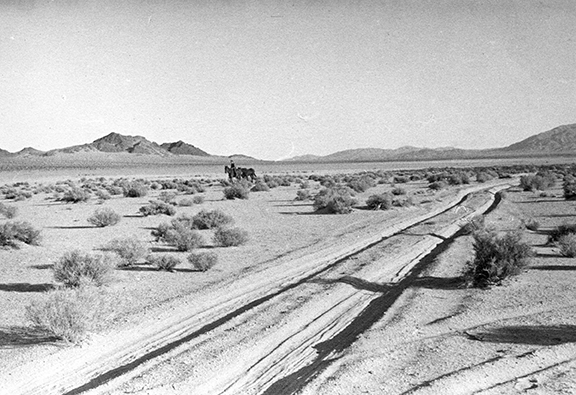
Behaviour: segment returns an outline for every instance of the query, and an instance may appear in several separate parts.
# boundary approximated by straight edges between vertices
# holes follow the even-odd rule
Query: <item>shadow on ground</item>
[[[576,342],[576,325],[562,325],[548,326],[544,325],[534,326],[509,326],[476,331],[471,335],[474,339],[486,342],[501,343],[507,343],[524,344],[548,346],[553,345]]]
[[[4,284],[0,284],[0,291],[13,292],[20,292],[24,293],[29,292],[45,292],[53,289],[56,287],[52,284],[48,283],[37,284],[23,283],[8,283]]]
[[[413,282],[411,286],[430,289],[448,290],[452,290],[461,289],[465,288],[465,282],[462,276],[454,277],[438,277],[425,276],[416,278]]]
[[[544,265],[540,266],[529,266],[528,269],[533,270],[538,270],[547,271],[545,270],[554,271],[572,271],[576,270],[576,266],[572,265]]]
[[[324,279],[320,278],[311,280],[310,283],[327,284],[331,284],[342,283],[350,285],[359,290],[364,290],[372,292],[385,292],[389,290],[391,286],[389,283],[382,283],[370,282],[366,280],[359,278],[351,276],[344,276],[339,278],[333,279]]]
[[[11,348],[36,345],[44,343],[50,343],[58,341],[58,338],[44,331],[30,327],[20,326],[14,326],[10,327],[0,327],[0,348]]]

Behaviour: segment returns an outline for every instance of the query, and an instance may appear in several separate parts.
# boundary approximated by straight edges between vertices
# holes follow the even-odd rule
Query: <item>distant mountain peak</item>
[[[204,151],[196,147],[181,140],[171,143],[164,143],[159,146],[173,154],[180,155],[208,156],[211,156]]]
[[[532,136],[528,138],[504,148],[505,151],[528,151],[551,152],[555,152],[572,151],[576,150],[576,124],[569,124],[567,125],[562,125],[547,131]]]

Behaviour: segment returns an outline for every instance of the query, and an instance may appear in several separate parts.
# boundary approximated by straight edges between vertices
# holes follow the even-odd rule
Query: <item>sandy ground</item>
[[[43,230],[44,240],[40,247],[25,246],[18,250],[0,250],[2,266],[0,352],[3,368],[0,378],[12,383],[29,369],[29,361],[72,361],[106,349],[113,338],[117,341],[133,338],[135,329],[150,329],[165,322],[175,322],[174,330],[179,330],[180,314],[198,311],[197,322],[186,323],[199,326],[265,292],[260,285],[269,280],[271,289],[285,286],[291,278],[313,271],[315,262],[324,262],[331,253],[337,261],[338,252],[382,232],[384,228],[428,213],[456,196],[457,190],[414,195],[420,205],[379,212],[356,210],[350,215],[313,215],[310,203],[294,202],[297,187],[280,187],[264,193],[252,193],[248,201],[223,201],[220,186],[208,189],[205,204],[178,208],[179,214],[193,214],[201,209],[219,208],[233,216],[237,225],[250,233],[250,242],[243,247],[213,248],[210,241],[211,231],[205,231],[205,249],[218,252],[219,264],[207,273],[194,272],[185,264],[175,273],[144,270],[117,271],[115,281],[104,290],[113,303],[108,317],[84,345],[71,347],[49,341],[30,331],[23,313],[25,305],[54,285],[50,264],[68,249],[96,250],[113,238],[132,234],[149,242],[154,252],[187,256],[152,242],[149,230],[169,217],[139,217],[136,212],[149,198],[115,198],[104,203],[125,216],[118,226],[107,228],[94,228],[85,221],[99,205],[94,201],[84,204],[67,204],[51,201],[41,194],[26,201],[11,203],[20,209],[18,220],[27,220]],[[503,394],[527,390],[536,393],[573,393],[574,326],[574,292],[571,259],[560,258],[554,248],[542,246],[547,235],[526,231],[525,237],[540,252],[526,272],[501,286],[486,290],[460,289],[457,279],[466,261],[471,259],[471,240],[467,237],[458,238],[433,266],[402,292],[389,310],[346,349],[336,352],[303,391],[308,394],[391,393],[471,393],[481,389]],[[434,223],[424,223],[419,230],[389,242],[377,252],[367,251],[342,262],[316,278],[248,311],[152,363],[142,365],[129,376],[93,392],[158,394],[167,393],[264,393],[277,379],[266,379],[267,372],[249,368],[243,355],[264,359],[278,349],[278,339],[307,336],[307,332],[294,329],[311,327],[308,317],[318,315],[319,309],[326,312],[316,323],[320,336],[311,343],[329,339],[338,331],[324,332],[331,322],[343,325],[370,303],[399,272],[389,270],[391,257],[405,257],[416,245],[430,248],[443,237],[431,236],[465,217],[466,210],[455,210]],[[501,206],[489,215],[489,223],[507,230],[529,216],[540,220],[544,231],[574,215],[574,205],[559,198],[538,198],[532,193],[511,192]],[[225,294],[220,305],[230,310],[205,310],[219,292]],[[360,195],[359,200],[391,187],[383,184]],[[484,194],[468,205],[479,207],[490,197]],[[426,183],[410,183],[409,191],[424,190]],[[261,384],[245,383],[237,378],[252,377]],[[275,378],[290,375],[290,371],[277,371]],[[287,365],[293,367],[307,364],[300,360]],[[272,361],[268,366],[286,366]],[[306,358],[316,358],[309,351]]]

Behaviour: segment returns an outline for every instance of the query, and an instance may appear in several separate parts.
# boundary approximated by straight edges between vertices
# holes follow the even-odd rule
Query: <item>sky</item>
[[[215,155],[245,154],[262,159],[277,160],[304,154],[324,155],[352,148],[397,148],[403,146],[477,148],[501,147],[564,124],[576,123],[576,2],[572,0],[553,1],[505,0],[304,0],[298,1],[276,0],[0,0],[0,148],[13,152],[29,146],[43,150],[88,143],[111,132],[142,136],[159,143],[182,140]]]

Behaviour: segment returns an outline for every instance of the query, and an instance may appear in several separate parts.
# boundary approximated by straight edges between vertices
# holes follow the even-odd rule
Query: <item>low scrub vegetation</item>
[[[300,201],[305,201],[311,199],[311,194],[309,190],[307,189],[301,189],[297,191],[297,195],[295,199],[295,200]]]
[[[162,201],[158,201],[150,200],[148,205],[143,206],[139,208],[140,213],[144,216],[159,215],[165,215],[172,216],[176,214],[176,210],[174,206]]]
[[[387,210],[391,208],[393,203],[393,199],[391,193],[384,193],[380,194],[376,194],[372,195],[367,199],[366,204],[369,209],[374,210]]]
[[[248,199],[250,190],[244,185],[240,183],[234,183],[234,184],[228,187],[224,188],[223,193],[224,193],[224,197],[229,200],[238,199]]]
[[[353,206],[357,204],[357,200],[353,197],[353,192],[350,188],[344,187],[335,187],[331,188],[327,188],[323,189],[315,196],[313,205],[316,211],[324,210],[328,213],[335,214],[346,214],[351,212]]]
[[[62,196],[61,196],[59,200],[69,203],[76,203],[85,202],[90,199],[90,192],[81,188],[76,187],[72,187],[64,192]]]
[[[128,183],[123,185],[123,193],[125,197],[135,198],[139,197],[143,197],[147,195],[148,193],[148,188],[144,183],[137,181],[133,181],[135,182]]]
[[[564,177],[563,185],[563,189],[564,197],[567,200],[576,200],[576,178],[571,175],[568,175]]]
[[[558,241],[561,237],[570,234],[576,234],[576,224],[562,224],[552,229],[548,237],[548,242],[552,244],[553,244]]]
[[[150,255],[146,258],[146,262],[151,265],[156,266],[158,270],[173,272],[176,266],[177,266],[182,262],[177,257],[170,255]]]
[[[539,229],[540,225],[540,223],[536,220],[534,218],[530,218],[524,222],[526,228],[532,231],[536,231]]]
[[[207,210],[202,210],[192,217],[192,228],[197,229],[210,229],[230,225],[232,225],[234,221],[232,217],[217,209],[209,211]]]
[[[218,228],[214,234],[213,241],[215,245],[223,247],[238,246],[246,243],[249,239],[248,232],[242,229],[238,228]]]
[[[115,225],[119,223],[122,217],[110,208],[99,208],[94,212],[92,216],[87,219],[88,222],[97,227],[104,227],[111,226]]]
[[[40,231],[36,229],[29,223],[25,221],[15,222],[10,221],[0,225],[0,247],[7,247],[18,248],[18,241],[31,245],[39,245],[41,239],[41,235]]]
[[[113,272],[114,264],[108,255],[94,255],[83,253],[77,250],[65,253],[53,266],[53,271],[55,280],[69,287],[76,287],[87,284],[93,284],[99,286],[105,284],[110,281]]]
[[[4,203],[0,203],[0,215],[2,215],[6,218],[11,219],[17,216],[17,207],[3,204]]]
[[[113,252],[118,255],[120,260],[118,264],[119,267],[131,266],[137,263],[149,253],[149,249],[146,243],[134,236],[131,236],[123,238],[117,238],[110,241],[103,249]]]
[[[218,257],[215,253],[211,252],[201,252],[199,253],[192,253],[187,257],[188,261],[196,270],[204,272],[208,270],[217,264]]]
[[[468,285],[476,287],[483,287],[500,284],[505,278],[519,273],[533,254],[532,250],[528,245],[521,241],[521,235],[520,231],[515,231],[509,232],[501,236],[491,231],[481,230],[473,233],[475,258],[469,265],[465,275]]]
[[[102,320],[105,309],[105,304],[101,295],[93,289],[89,288],[81,288],[79,289],[60,289],[47,292],[45,299],[32,302],[26,309],[26,315],[32,326],[48,333],[58,338],[70,343],[78,343],[85,339],[88,331],[98,324]]]
[[[568,233],[559,237],[555,244],[558,248],[561,255],[567,257],[571,258],[576,257],[576,234],[572,233]]]
[[[535,175],[528,175],[520,177],[520,186],[524,191],[528,191],[545,190],[553,186],[554,186],[556,179],[553,173],[547,172],[540,172]]]

